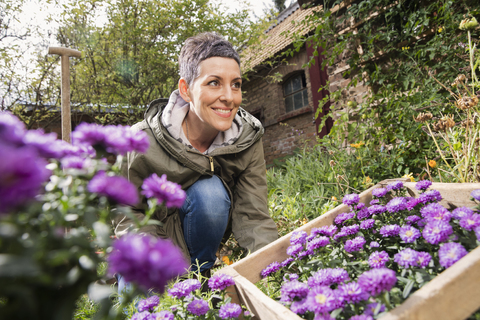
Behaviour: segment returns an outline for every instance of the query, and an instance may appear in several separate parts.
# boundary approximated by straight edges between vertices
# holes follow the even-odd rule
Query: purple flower
[[[237,318],[241,313],[242,312],[242,308],[238,304],[234,303],[227,303],[220,307],[219,314],[220,318],[225,319],[233,318]]]
[[[453,229],[451,225],[447,222],[440,220],[434,220],[427,223],[427,224],[423,230],[422,234],[426,241],[431,244],[437,244],[447,241],[449,236],[453,233]]]
[[[421,209],[420,212],[424,218],[428,221],[433,220],[441,220],[448,221],[450,220],[452,215],[451,214],[448,210],[441,205],[437,203],[430,203]]]
[[[373,241],[368,245],[372,248],[378,248],[380,245],[378,242],[374,241]]]
[[[0,111],[0,143],[4,143],[13,146],[19,146],[23,145],[23,138],[26,132],[25,124],[21,121],[15,116],[9,112],[4,111]]]
[[[149,177],[144,180],[142,187],[143,191],[141,192],[148,198],[154,197],[158,199],[159,203],[165,203],[165,206],[168,208],[174,207],[179,208],[183,205],[186,197],[186,193],[182,190],[180,185],[173,182],[168,181],[165,173],[160,177],[155,173]]]
[[[339,288],[340,293],[346,303],[356,303],[360,302],[369,298],[369,295],[364,292],[360,286],[355,282],[348,282],[350,283],[342,284]]]
[[[364,230],[369,229],[370,229],[374,226],[375,222],[375,220],[373,219],[368,219],[363,221],[362,221],[360,225],[360,228]]]
[[[285,282],[290,281],[298,280],[299,279],[299,275],[294,273],[286,273],[283,277],[283,279]]]
[[[137,308],[137,309],[139,312],[148,311],[153,311],[153,308],[159,304],[160,300],[158,296],[154,295],[146,299],[139,301]]]
[[[321,247],[324,247],[330,243],[330,241],[328,237],[322,236],[321,237],[317,237],[307,243],[307,250],[313,250],[317,249]]]
[[[182,298],[188,296],[190,293],[201,288],[201,284],[199,280],[195,279],[188,279],[181,282],[176,283],[172,288],[168,290],[169,295],[173,296],[171,297]]]
[[[386,188],[388,190],[399,190],[403,188],[404,186],[402,181],[394,181],[387,185]]]
[[[321,269],[316,272],[310,277],[309,277],[307,281],[310,288],[313,288],[319,286],[329,286],[335,283],[339,283],[349,280],[348,272],[341,268],[334,268],[336,269],[328,268],[324,268],[326,269]]]
[[[300,282],[296,280],[292,280],[294,281],[289,281],[283,284],[281,288],[281,301],[286,302],[291,302],[295,300],[299,301],[305,298],[309,292],[309,288],[307,284]]]
[[[361,315],[355,315],[349,318],[349,320],[373,320],[373,317],[368,315],[363,314]]]
[[[359,225],[355,224],[356,225],[348,226],[344,226],[340,231],[340,233],[346,233],[348,235],[352,235],[356,234],[359,230]]]
[[[105,196],[110,200],[116,203],[127,205],[134,205],[138,203],[138,195],[136,187],[125,178],[120,176],[107,176],[104,171],[100,171],[88,184],[87,187],[88,191],[92,193],[97,193],[103,196]]]
[[[365,207],[365,203],[358,203],[357,207],[356,205],[356,210],[361,210]]]
[[[474,213],[472,209],[464,206],[463,207],[459,207],[453,210],[452,213],[453,218],[459,220],[468,215],[470,215]]]
[[[151,315],[151,320],[174,320],[174,314],[168,311],[159,311],[161,312],[153,313]]]
[[[337,298],[333,290],[328,287],[324,286],[318,286],[311,289],[306,299],[307,308],[311,311],[317,313],[329,312],[335,309],[338,303]]]
[[[368,262],[371,268],[384,268],[389,260],[389,257],[387,252],[383,251],[374,251],[369,257]]]
[[[280,268],[280,263],[276,261],[270,264],[264,269],[261,272],[262,279],[268,276],[273,273],[277,272]],[[287,252],[288,254],[288,250],[287,248]]]
[[[209,310],[209,306],[206,300],[195,298],[187,305],[187,311],[188,311],[194,315],[199,316],[205,315]]]
[[[66,156],[61,159],[61,164],[63,169],[82,169],[87,168],[92,165],[91,164],[91,159],[89,158],[85,158],[77,156]]]
[[[421,190],[427,190],[432,184],[432,182],[428,180],[420,180],[415,184],[415,188],[420,191]]]
[[[421,268],[425,268],[430,262],[432,258],[430,254],[427,252],[417,252],[417,257],[416,266]]]
[[[378,198],[381,198],[385,196],[388,191],[387,189],[383,188],[376,188],[372,190],[372,195]]]
[[[366,218],[370,216],[371,216],[371,214],[369,210],[370,209],[366,207],[364,208],[363,208],[359,211],[357,213],[357,219],[361,220]]]
[[[407,209],[407,206],[408,202],[406,198],[400,197],[395,197],[387,203],[386,207],[387,211],[391,213],[395,213],[399,211]]]
[[[342,283],[349,280],[350,278],[347,272],[347,271],[342,268],[333,268],[330,273],[330,277],[334,284],[335,283]]]
[[[480,226],[480,215],[476,213],[474,213],[472,214],[464,217],[459,221],[459,225],[463,228],[469,231],[473,230],[474,229],[479,226]]]
[[[471,198],[472,196],[475,200],[480,201],[480,189],[475,189],[477,190],[473,190],[470,195],[471,195]]]
[[[359,251],[364,248],[363,247],[363,246],[366,242],[364,238],[365,237],[359,236],[351,240],[347,240],[344,246],[345,251],[350,252],[354,252]]]
[[[295,257],[296,256],[302,251],[304,250],[303,245],[299,244],[295,244],[297,245],[292,245],[287,248],[286,253],[291,256]]]
[[[409,225],[413,224],[420,220],[421,218],[416,215],[411,215],[405,218],[405,222]]]
[[[347,233],[345,232],[340,232],[336,234],[335,234],[333,238],[336,241],[338,241],[340,238],[348,236],[347,235]]]
[[[235,285],[235,282],[232,276],[226,274],[220,273],[216,273],[208,280],[208,284],[211,290],[219,290],[221,291],[227,288],[227,287]]]
[[[294,231],[291,236],[290,239],[290,243],[291,245],[300,244],[304,244],[308,235],[307,232],[303,231]]]
[[[347,221],[355,217],[355,213],[353,212],[345,212],[347,213],[342,213],[337,216],[334,221],[335,224],[340,225]]]
[[[289,266],[291,262],[292,263],[294,260],[295,262],[294,258],[290,257],[286,259],[280,263],[280,268],[284,268]]]
[[[377,308],[379,304],[380,303],[374,302],[376,303],[371,303],[366,306],[364,312],[365,315],[373,316],[375,315],[375,311]],[[380,313],[385,311],[385,305],[382,304],[380,307],[378,312]]]
[[[387,210],[384,206],[380,205],[373,205],[369,207],[368,210],[371,216],[372,215],[378,215],[383,213]]]
[[[0,141],[0,152],[1,156],[0,167],[0,213],[7,213],[19,206],[24,205],[38,194],[43,183],[48,179],[50,172],[46,167],[47,162],[38,156],[35,150],[28,146],[17,148],[5,144]],[[0,133],[3,133],[0,125]]]
[[[373,296],[377,296],[384,291],[390,291],[395,284],[397,280],[396,276],[394,271],[387,268],[376,268],[365,272],[358,277],[358,282],[361,288],[368,293]]]
[[[400,237],[404,242],[408,243],[412,243],[421,236],[420,231],[414,227],[413,226],[405,225],[400,228],[400,234],[399,232]]]
[[[374,199],[370,201],[370,205],[373,206],[371,205],[376,205],[380,203],[379,199]]]
[[[127,282],[134,282],[144,289],[155,288],[159,293],[163,292],[168,281],[176,276],[184,274],[189,266],[181,250],[177,247],[168,239],[154,238],[152,236],[133,234],[127,234],[113,242],[113,249],[107,259],[109,267],[109,274],[119,273],[124,277]]]
[[[74,145],[89,145],[95,147],[100,147],[104,149],[109,153],[122,154],[132,151],[137,151],[143,153],[148,149],[149,143],[148,137],[146,133],[142,131],[136,131],[129,127],[108,125],[110,126],[103,126],[96,124],[80,123],[72,134],[72,140]]]
[[[352,206],[358,203],[360,199],[359,195],[354,193],[352,194],[348,194],[343,197],[342,202],[343,204],[347,205]]]
[[[148,311],[145,311],[141,312],[134,314],[130,320],[151,320],[152,318],[152,314]]]
[[[407,248],[403,250],[394,255],[394,261],[400,266],[406,268],[408,268],[417,264],[417,253],[416,251],[409,248]]]
[[[53,133],[45,134],[41,128],[37,130],[30,130],[26,132],[23,138],[23,142],[27,145],[29,145],[35,148],[39,154],[41,156],[47,159],[52,158],[58,159],[62,157],[64,153],[62,149],[62,143],[56,143],[62,140],[57,140],[57,134]]]
[[[421,203],[421,202],[420,198],[413,198],[409,200],[408,199],[407,208],[408,211],[412,211],[417,205]]]
[[[448,268],[463,257],[468,254],[467,250],[459,243],[451,242],[450,243],[446,243],[441,246],[438,252],[440,265],[444,267],[444,268]]]
[[[399,226],[395,224],[393,225],[386,225],[382,227],[381,228],[379,232],[384,237],[393,237],[398,235],[400,231],[400,226]]]
[[[318,235],[322,235],[330,237],[334,235],[337,231],[337,227],[335,225],[331,225],[329,226],[323,226],[319,228],[313,228],[311,232],[311,234]]]
[[[425,192],[419,196],[419,200],[424,204],[431,202],[438,202],[442,200],[442,197],[439,191],[435,190],[431,190],[426,192]]]
[[[327,312],[323,313],[316,313],[314,318],[312,319],[315,320],[335,320],[335,318],[334,318]]]
[[[293,301],[290,307],[291,311],[297,314],[303,314],[307,312],[308,311],[306,301],[306,299],[305,299],[301,301]]]

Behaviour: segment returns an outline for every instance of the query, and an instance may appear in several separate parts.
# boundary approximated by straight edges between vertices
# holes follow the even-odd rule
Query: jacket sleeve
[[[268,211],[266,172],[266,167],[264,158],[263,145],[261,139],[249,148],[252,155],[252,157],[248,165],[238,178],[233,194],[232,230],[236,239],[241,246],[253,252],[272,242],[278,238],[278,234],[276,226]]]

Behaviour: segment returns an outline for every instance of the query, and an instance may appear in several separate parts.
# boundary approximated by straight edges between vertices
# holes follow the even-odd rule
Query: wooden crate
[[[480,307],[480,247],[474,250],[413,294],[400,306],[392,310],[381,319],[394,320],[465,319]],[[290,243],[290,233],[243,259],[218,271],[230,275],[234,278],[236,285],[228,290],[231,292],[232,301],[243,304],[255,315],[253,319],[268,320],[278,319],[293,320],[303,319],[287,308],[267,296],[256,287],[255,283],[261,280],[260,272],[271,263],[275,261],[281,262],[287,258],[286,250]],[[449,209],[461,206],[473,207],[475,203],[470,200],[471,190],[480,189],[480,183],[451,184],[445,183],[433,183],[430,189],[437,189],[444,199],[439,203]],[[311,229],[333,224],[335,217],[341,213],[349,211],[348,206],[342,204],[295,230],[310,233]],[[395,180],[395,179],[383,181],[360,194],[360,201],[368,205],[372,198],[371,191],[375,188],[384,186]],[[396,179],[404,181],[404,185],[412,196],[418,195],[413,183],[403,179]]]

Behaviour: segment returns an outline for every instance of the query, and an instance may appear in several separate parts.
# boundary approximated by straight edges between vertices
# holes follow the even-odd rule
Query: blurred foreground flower
[[[145,179],[141,189],[143,189],[142,193],[148,198],[154,197],[158,199],[159,204],[165,203],[166,208],[175,207],[180,208],[185,200],[187,194],[181,188],[181,186],[173,182],[168,181],[166,174],[163,174],[162,177],[158,177],[158,175],[154,173],[149,177]]]
[[[127,282],[133,282],[139,285],[140,288],[147,290],[151,288],[155,289],[158,293],[163,293],[167,282],[177,276],[184,274],[187,270],[189,265],[180,249],[175,246],[172,242],[166,239],[154,238],[148,235],[128,234],[113,242],[113,251],[107,258],[110,274],[118,273],[122,275]]]
[[[138,203],[138,196],[136,187],[132,184],[126,179],[122,177],[118,176],[107,176],[104,171],[101,171],[89,182],[87,187],[90,192],[99,194],[107,197],[107,198],[115,203],[129,205],[134,205]]]

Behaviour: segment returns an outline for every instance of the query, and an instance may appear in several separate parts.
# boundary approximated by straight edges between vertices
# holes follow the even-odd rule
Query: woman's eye
[[[212,82],[211,80],[208,84],[208,85],[217,86],[218,85],[218,81],[214,80]]]
[[[237,82],[233,84],[233,87],[236,88],[240,89],[242,84],[239,82]]]

